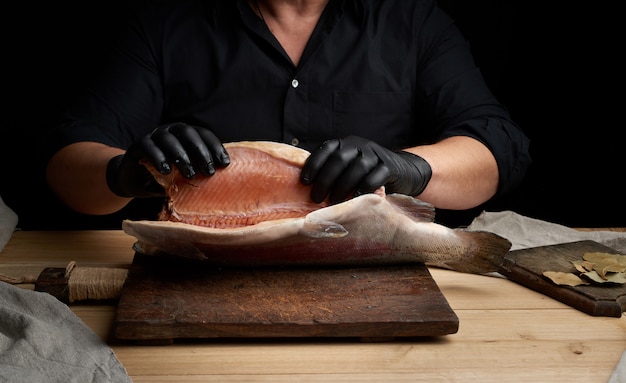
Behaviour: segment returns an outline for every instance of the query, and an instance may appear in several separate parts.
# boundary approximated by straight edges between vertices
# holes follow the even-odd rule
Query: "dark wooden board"
[[[601,316],[620,317],[626,309],[626,284],[600,284],[573,286],[557,285],[541,274],[546,271],[576,272],[571,262],[575,260],[581,260],[585,252],[604,252],[614,254],[620,253],[615,250],[594,241],[586,240],[575,242],[510,251],[506,256],[500,272],[511,280],[530,288],[593,316]]]
[[[117,339],[169,343],[181,338],[214,338],[355,337],[367,339],[379,339],[403,337],[439,336],[458,332],[459,320],[424,265],[405,265],[377,267],[345,267],[225,269],[185,262],[166,260],[137,253],[120,297],[114,322],[114,335]]]

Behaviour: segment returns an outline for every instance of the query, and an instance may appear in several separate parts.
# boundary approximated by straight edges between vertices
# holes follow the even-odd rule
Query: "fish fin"
[[[401,194],[388,194],[385,198],[394,206],[398,208],[415,221],[418,222],[433,222],[435,217],[435,209],[433,205],[427,202],[420,200],[417,198]]]
[[[349,233],[343,226],[337,223],[329,221],[324,221],[308,219],[305,219],[302,227],[299,232],[299,234],[309,237],[316,238],[340,238],[345,236]]]
[[[467,239],[474,243],[473,250],[465,256],[458,259],[439,262],[426,263],[430,266],[445,268],[465,273],[478,274],[482,275],[499,271],[505,257],[512,245],[509,240],[494,233],[485,231],[471,231],[464,229],[455,229],[458,235]]]

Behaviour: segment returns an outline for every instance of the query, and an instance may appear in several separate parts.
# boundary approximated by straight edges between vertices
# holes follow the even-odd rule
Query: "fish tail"
[[[485,274],[499,271],[505,257],[512,245],[509,240],[494,233],[485,231],[470,231],[462,229],[457,229],[456,232],[463,242],[468,244],[465,255],[457,259],[444,261],[442,265],[434,265],[465,273],[480,274]]]

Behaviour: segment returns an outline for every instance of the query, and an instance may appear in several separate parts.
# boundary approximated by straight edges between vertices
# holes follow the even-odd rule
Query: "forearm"
[[[62,202],[75,211],[86,214],[101,215],[114,213],[128,204],[131,199],[119,197],[111,192],[106,183],[106,170],[108,162],[112,157],[124,153],[122,149],[113,148],[96,142],[82,142],[70,145],[57,152],[48,163],[46,170],[46,177],[49,186]]]
[[[460,210],[473,208],[485,202],[495,195],[498,185],[498,168],[495,159],[487,147],[475,139],[468,137],[451,137],[436,144],[405,149],[422,157],[429,163],[432,169],[432,177],[426,188],[417,198],[431,203],[438,208]]]

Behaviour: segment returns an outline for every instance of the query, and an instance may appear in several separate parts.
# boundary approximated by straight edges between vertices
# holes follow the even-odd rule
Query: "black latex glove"
[[[143,159],[149,161],[161,174],[169,174],[172,169],[170,164],[174,164],[184,177],[191,178],[199,172],[206,175],[214,175],[216,166],[227,166],[230,162],[228,154],[221,142],[210,130],[181,123],[174,123],[160,126],[150,133],[131,145],[124,155],[120,155],[110,160],[107,169],[107,185],[115,194],[125,197],[143,197],[164,196],[165,192],[148,171],[139,161]]]
[[[387,193],[397,193],[414,196],[419,195],[425,188],[431,178],[432,172],[430,165],[422,158],[416,155],[402,151],[395,152],[385,148],[372,141],[356,136],[351,136],[341,139],[335,139],[324,142],[321,147],[311,153],[304,166],[301,173],[301,182],[306,185],[312,185],[311,199],[318,204],[328,196],[331,203],[341,202],[350,197],[372,192],[384,185]]]

